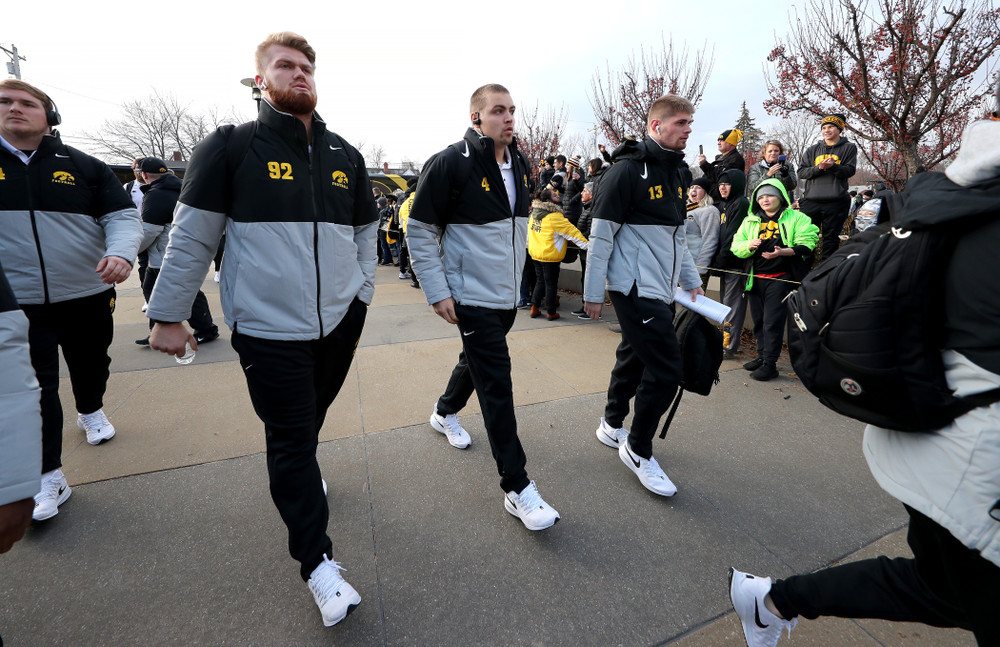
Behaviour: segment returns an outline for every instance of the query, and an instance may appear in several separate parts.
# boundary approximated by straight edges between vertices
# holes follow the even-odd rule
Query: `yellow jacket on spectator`
[[[571,241],[581,249],[587,249],[588,241],[578,229],[566,219],[558,205],[550,202],[540,202],[533,202],[528,225],[528,253],[533,260],[544,262],[561,262],[565,256],[567,249],[567,241]]]

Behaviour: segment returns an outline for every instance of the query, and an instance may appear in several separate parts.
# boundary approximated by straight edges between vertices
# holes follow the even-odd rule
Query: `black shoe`
[[[580,317],[585,316],[586,314],[585,310],[581,307],[580,309],[572,311],[571,314],[575,316]]]
[[[771,364],[763,364],[758,368],[750,373],[750,377],[755,380],[762,381],[768,381],[778,376],[778,372],[775,365]]]
[[[758,369],[764,365],[764,361],[762,357],[758,356],[758,357],[744,364],[743,367],[745,370],[752,371]]]
[[[418,281],[417,280],[413,280],[410,284],[411,287],[419,289],[420,287],[420,285]]]
[[[723,359],[728,360],[734,360],[738,358],[738,353],[724,348]]]
[[[149,337],[147,336],[146,338],[138,339],[136,339],[134,343],[141,346],[149,346]]]
[[[217,330],[209,333],[196,333],[194,337],[196,341],[199,345],[211,342],[216,340],[219,338],[219,334]]]

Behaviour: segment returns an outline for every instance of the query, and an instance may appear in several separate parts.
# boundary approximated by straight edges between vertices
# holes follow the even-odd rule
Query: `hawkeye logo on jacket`
[[[841,161],[838,155],[834,154],[823,154],[815,157],[814,161],[814,165],[818,165],[827,159],[831,159],[835,161],[834,162],[839,164]]]
[[[64,171],[55,171],[53,173],[52,182],[71,186],[75,186],[75,179],[73,175],[68,172]]]
[[[341,188],[348,189],[349,187],[349,180],[345,173],[341,171],[336,171],[332,173],[332,184]]]

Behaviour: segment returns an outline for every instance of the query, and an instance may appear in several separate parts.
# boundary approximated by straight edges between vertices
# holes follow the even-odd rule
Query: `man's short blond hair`
[[[489,94],[510,94],[509,90],[500,84],[487,84],[475,90],[470,99],[470,112],[480,112],[485,106]]]
[[[27,93],[40,101],[45,110],[55,110],[54,105],[51,99],[46,93],[35,86],[18,79],[5,79],[0,82],[0,89],[19,90]]]
[[[654,119],[663,121],[679,113],[694,114],[695,109],[692,103],[688,100],[678,95],[671,94],[667,94],[656,99],[650,107],[647,119],[647,126],[649,126]]]
[[[304,54],[312,65],[315,66],[316,53],[305,38],[293,32],[286,31],[269,34],[258,46],[255,53],[255,65],[257,74],[263,76],[269,62],[268,52],[272,45],[280,45],[294,49]]]

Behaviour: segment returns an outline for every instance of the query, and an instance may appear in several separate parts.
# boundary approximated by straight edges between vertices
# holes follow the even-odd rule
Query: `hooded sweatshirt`
[[[788,273],[792,279],[798,280],[808,272],[809,263],[819,235],[819,230],[804,213],[791,208],[787,194],[781,182],[772,178],[763,182],[755,189],[751,198],[751,209],[734,238],[731,249],[736,256],[750,260],[746,269],[748,276],[746,286],[747,292],[752,288],[755,274],[772,275]],[[761,188],[766,186],[776,187],[781,194],[781,205],[774,217],[769,217],[756,201]],[[769,260],[761,256],[763,252],[772,251],[779,246],[783,248],[792,247],[794,254],[790,256],[780,256]],[[750,250],[750,242],[758,238],[763,241],[755,250]]]
[[[798,177],[806,181],[802,197],[811,200],[827,201],[840,199],[848,195],[848,181],[856,172],[857,146],[841,135],[839,141],[832,146],[827,145],[823,139],[806,149],[800,157]],[[827,158],[833,158],[836,162],[828,169],[820,169],[818,165]]]
[[[749,211],[750,203],[748,199],[744,194],[746,183],[745,175],[737,170],[731,169],[726,171],[721,175],[720,180],[727,179],[732,186],[727,200],[716,205],[720,210],[720,228],[718,249],[712,262],[713,267],[721,269],[735,270],[743,268],[745,261],[732,253],[731,247],[733,239]]]

